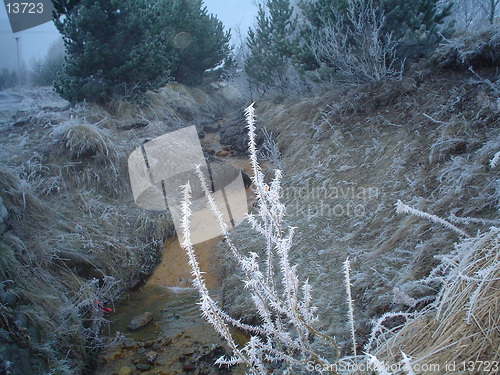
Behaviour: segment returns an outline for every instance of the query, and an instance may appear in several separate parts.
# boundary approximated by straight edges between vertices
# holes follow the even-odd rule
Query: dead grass
[[[500,144],[499,119],[496,107],[482,105],[477,97],[485,97],[493,103],[497,98],[488,85],[471,81],[469,76],[453,73],[434,73],[424,66],[414,68],[415,73],[399,82],[341,88],[318,96],[278,102],[269,101],[257,105],[258,116],[269,130],[277,136],[277,143],[283,157],[284,179],[283,194],[287,207],[287,218],[297,228],[298,238],[292,257],[311,282],[316,299],[321,305],[320,317],[329,334],[338,338],[345,353],[350,353],[343,286],[337,275],[343,273],[340,266],[347,256],[352,260],[356,327],[361,347],[371,328],[368,321],[387,312],[420,308],[429,303],[433,289],[414,282],[427,276],[439,263],[435,256],[446,254],[458,239],[455,233],[415,218],[396,217],[394,204],[400,199],[412,206],[445,218],[453,214],[460,217],[495,219],[500,195],[497,182],[499,172],[488,167]],[[239,294],[227,292],[225,302],[236,314],[245,315],[245,308]],[[250,251],[257,251],[259,244],[251,242],[241,227],[241,244]],[[409,308],[402,300],[400,290],[419,303]],[[468,234],[489,228],[476,222],[467,227]],[[364,194],[371,189],[375,192],[372,196]],[[359,206],[359,212],[347,210]],[[229,275],[228,284],[236,276]]]
[[[106,321],[95,303],[96,298],[109,304],[132,283],[149,275],[159,260],[161,246],[166,237],[174,233],[171,218],[165,214],[146,213],[135,206],[128,179],[127,160],[129,153],[146,139],[161,135],[179,127],[190,125],[189,118],[195,123],[212,112],[207,122],[233,108],[234,100],[223,94],[209,95],[197,89],[183,88],[178,84],[174,90],[151,94],[150,105],[142,108],[125,103],[115,103],[117,113],[94,105],[84,104],[71,107],[43,89],[21,93],[25,98],[17,111],[0,112],[0,195],[9,213],[10,226],[0,239],[0,283],[7,292],[16,294],[16,306],[0,305],[3,324],[7,322],[20,347],[29,348],[33,356],[46,363],[46,373],[63,374],[81,373],[89,354],[101,345],[99,334]],[[16,328],[14,321],[21,312],[29,317],[30,338]],[[146,124],[141,127],[128,126],[138,122]],[[178,107],[182,102],[184,106],[180,113]]]
[[[103,119],[95,124],[88,123],[83,119],[73,117],[68,121],[55,127],[52,131],[52,135],[60,140],[63,146],[69,151],[70,157],[77,160],[89,157],[101,162],[115,160],[117,156],[117,151],[112,140],[110,138],[109,132],[99,127],[99,123],[107,119]]]
[[[413,358],[412,364],[440,364],[442,370],[438,373],[456,373],[456,371],[445,371],[445,364],[472,362],[477,368],[471,372],[480,372],[478,361],[494,361],[500,354],[500,236],[500,229],[493,228],[488,232],[472,239],[464,241],[457,245],[455,252],[444,257],[441,263],[423,283],[439,282],[442,286],[434,302],[410,320],[395,334],[382,334],[378,341],[374,354],[389,364],[401,362],[401,351]]]
[[[500,26],[496,24],[479,30],[473,33],[465,32],[445,41],[438,47],[433,58],[440,66],[447,68],[456,68],[467,69],[470,67],[478,68],[479,67],[497,67],[500,63]]]
[[[33,218],[39,218],[48,208],[33,192],[30,185],[26,180],[20,179],[16,170],[0,163],[0,188],[5,206],[8,208],[9,214],[20,220],[29,215]]]

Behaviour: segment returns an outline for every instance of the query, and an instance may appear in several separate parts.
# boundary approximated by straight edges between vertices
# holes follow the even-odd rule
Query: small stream
[[[202,318],[198,306],[198,292],[191,287],[190,270],[185,252],[181,247],[177,238],[167,239],[164,245],[162,261],[143,287],[129,294],[115,304],[113,313],[107,318],[112,322],[104,333],[107,345],[100,355],[95,375],[170,374],[244,374],[246,369],[237,366],[230,369],[214,366],[214,362],[222,355],[228,355],[227,348],[211,326]],[[213,297],[222,307],[223,299],[223,290],[220,278],[222,271],[217,261],[217,246],[221,239],[220,237],[195,245],[195,250],[208,287]],[[152,314],[153,320],[140,329],[132,331],[128,326],[134,318],[146,313]],[[249,163],[246,158],[224,157],[223,160],[236,168],[248,171]],[[221,147],[216,133],[202,143],[216,149]],[[234,331],[238,343],[243,344],[246,340],[245,333]],[[253,196],[248,190],[247,197]]]
[[[211,326],[204,321],[197,306],[198,294],[193,288],[168,288],[146,284],[143,288],[130,294],[128,298],[116,304],[109,329],[109,341],[119,333],[118,338],[104,350],[100,357],[100,365],[95,374],[176,374],[185,373],[208,374],[243,374],[245,370],[235,368],[229,369],[220,369],[212,364],[218,357],[226,353],[225,345],[216,334]],[[153,320],[142,329],[132,331],[127,327],[133,318],[147,312],[153,314]],[[214,298],[220,297],[215,293]]]

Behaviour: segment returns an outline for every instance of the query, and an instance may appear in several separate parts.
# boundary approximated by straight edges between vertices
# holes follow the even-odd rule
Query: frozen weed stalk
[[[269,186],[264,183],[264,176],[257,160],[254,109],[252,104],[246,111],[249,134],[249,150],[253,175],[252,179],[258,204],[258,214],[246,216],[253,228],[266,239],[266,258],[261,260],[255,252],[245,256],[236,247],[229,236],[228,229],[208,187],[205,177],[199,167],[197,173],[211,209],[220,227],[226,243],[244,275],[245,286],[250,292],[254,308],[261,322],[257,325],[248,325],[232,318],[218,306],[210,296],[197,261],[190,235],[190,219],[191,188],[188,184],[183,187],[182,221],[183,239],[183,246],[187,253],[192,271],[193,283],[200,295],[200,305],[203,315],[226,341],[232,351],[232,357],[220,357],[215,364],[229,366],[244,363],[252,374],[266,374],[271,365],[275,370],[277,365],[286,374],[305,370],[307,365],[313,363],[322,368],[331,369],[339,357],[339,351],[335,340],[321,333],[315,326],[317,321],[316,308],[312,303],[311,288],[307,280],[300,284],[296,267],[290,264],[289,255],[293,242],[294,228],[283,223],[285,208],[280,199],[282,171],[277,170],[274,179]],[[231,335],[230,327],[242,329],[250,334],[250,340],[240,349]]]

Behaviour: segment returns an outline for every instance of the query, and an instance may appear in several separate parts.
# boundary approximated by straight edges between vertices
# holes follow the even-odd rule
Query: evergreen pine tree
[[[158,23],[163,30],[170,30],[170,36],[167,32],[165,42],[177,55],[176,67],[171,71],[177,82],[188,84],[200,84],[205,71],[216,67],[228,59],[231,51],[229,44],[230,38],[230,32],[225,32],[223,25],[215,16],[209,14],[206,8],[201,0],[176,0],[172,1],[164,1],[160,6],[161,10]]]
[[[245,64],[245,70],[249,77],[252,83],[265,90],[272,88],[278,88],[284,86],[287,76],[287,71],[292,65],[295,62],[298,50],[298,38],[296,34],[297,22],[297,18],[292,15],[294,10],[289,0],[269,0],[264,4],[259,4],[257,20],[257,26],[255,30],[249,30],[247,42],[249,49],[249,55]]]
[[[67,53],[64,70],[55,83],[55,89],[64,98],[74,103],[85,100],[100,103],[108,102],[113,96],[132,98],[148,89],[160,87],[169,79],[172,60],[159,37],[150,33],[152,19],[148,11],[148,2],[144,0],[133,1],[99,0],[82,0],[61,20],[56,20],[56,26],[63,36]]]
[[[411,57],[413,49],[413,54],[419,50],[425,52],[439,41],[439,28],[443,23],[445,18],[450,15],[452,4],[450,3],[442,9],[437,8],[439,0],[415,0],[411,1],[401,0],[378,0],[379,6],[385,13],[385,20],[384,31],[392,33],[393,38],[400,44],[400,55],[405,55]]]
[[[100,103],[108,102],[112,97],[136,98],[147,90],[160,87],[173,78],[184,83],[196,84],[200,82],[204,72],[219,65],[229,54],[229,33],[224,32],[222,24],[214,17],[209,15],[201,0],[68,0],[56,0],[55,24],[63,36],[67,54],[64,71],[55,83],[55,89],[62,96],[73,103],[85,100]]]

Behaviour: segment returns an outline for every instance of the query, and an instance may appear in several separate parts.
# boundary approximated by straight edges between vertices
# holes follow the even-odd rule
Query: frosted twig
[[[368,361],[368,362],[374,366],[378,374],[379,375],[392,375],[392,373],[388,372],[386,368],[383,363],[379,361],[377,357],[367,353]]]
[[[347,258],[343,265],[344,272],[345,278],[345,284],[347,296],[348,308],[348,314],[350,325],[353,354],[355,359],[357,355],[356,352],[356,343],[354,323],[354,310],[352,297],[351,292],[351,287],[350,270],[351,270],[349,258]]]
[[[411,365],[410,358],[403,352],[401,352],[403,359],[402,361],[404,370],[406,371],[407,375],[416,375]]]
[[[457,217],[456,215],[452,214],[447,218],[452,222],[457,223],[462,223],[467,225],[471,223],[487,225],[500,225],[500,220],[490,219],[475,218],[467,217]]]
[[[425,114],[427,113],[422,113],[422,115],[433,122],[437,124],[446,124],[446,122],[440,121],[435,119],[429,115]]]
[[[500,151],[498,152],[497,152],[491,160],[490,163],[490,168],[493,169],[499,164],[500,164]]]
[[[454,231],[460,235],[466,237],[470,236],[464,231],[447,221],[435,215],[426,213],[417,209],[411,207],[405,204],[399,199],[396,204],[396,211],[399,215],[404,213],[413,215],[419,217],[424,218],[431,221],[442,225]]]
[[[232,357],[222,357],[217,360],[217,364],[233,365],[243,362],[253,374],[265,374],[270,363],[275,362],[283,362],[288,374],[295,368],[303,368],[309,360],[321,365],[326,365],[331,363],[312,348],[311,334],[334,348],[338,358],[338,349],[335,340],[323,334],[314,328],[316,307],[312,305],[311,288],[306,280],[300,293],[297,267],[290,264],[289,253],[293,246],[294,228],[283,225],[285,206],[280,202],[282,173],[278,170],[269,186],[264,181],[264,176],[258,163],[256,154],[254,109],[252,104],[246,111],[249,134],[250,160],[253,172],[252,181],[254,185],[258,204],[258,215],[248,215],[251,226],[266,239],[266,259],[263,267],[259,262],[259,256],[255,253],[244,255],[237,249],[230,237],[228,226],[210,191],[205,177],[200,167],[195,168],[201,187],[211,210],[234,259],[243,273],[245,288],[249,290],[256,314],[261,322],[259,326],[245,325],[231,317],[221,309],[217,305],[210,297],[197,262],[192,243],[189,238],[190,194],[189,185],[183,187],[182,219],[181,224],[183,231],[183,246],[187,252],[194,280],[193,284],[199,290],[202,314],[228,343],[232,353]],[[243,348],[238,348],[230,334],[229,324],[250,331],[253,335]]]

